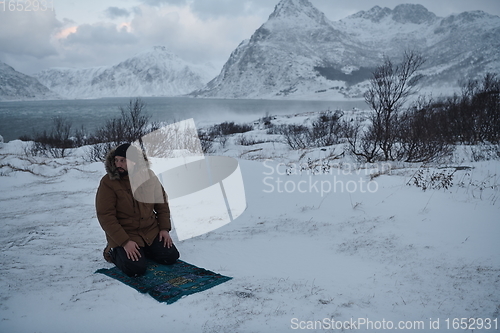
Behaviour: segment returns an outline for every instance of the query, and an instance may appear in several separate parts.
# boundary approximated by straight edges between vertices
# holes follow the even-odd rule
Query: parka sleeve
[[[170,211],[168,202],[168,198],[163,187],[155,175],[156,180],[155,183],[155,193],[157,193],[156,197],[160,197],[162,199],[157,201],[154,206],[154,209],[156,213],[158,223],[160,230],[165,230],[170,231],[171,229]]]
[[[124,246],[130,238],[121,225],[120,225],[116,216],[116,205],[117,197],[113,189],[106,184],[103,177],[100,183],[96,196],[96,211],[98,220],[102,228],[108,237],[110,237],[117,245]]]

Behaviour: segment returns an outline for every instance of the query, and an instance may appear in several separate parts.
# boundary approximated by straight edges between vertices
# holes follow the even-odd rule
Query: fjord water
[[[145,112],[151,116],[151,121],[173,122],[193,118],[198,127],[226,121],[233,121],[238,123],[254,121],[266,115],[292,115],[298,113],[339,109],[350,110],[354,108],[365,109],[366,105],[364,101],[321,101],[288,100],[214,99],[205,99],[181,97],[145,97],[141,99],[146,103]],[[103,126],[106,120],[120,116],[120,107],[126,108],[131,98],[103,98],[101,99],[29,101],[9,102],[0,102],[0,133],[6,142],[17,139],[21,136],[26,135],[31,136],[35,133],[39,133],[51,129],[54,117],[63,117],[71,122],[73,130],[84,128],[88,132],[92,132],[97,128]]]

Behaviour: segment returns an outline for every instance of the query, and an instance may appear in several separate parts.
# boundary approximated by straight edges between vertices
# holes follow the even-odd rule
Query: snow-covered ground
[[[313,332],[334,330],[387,331],[391,325],[428,331],[480,331],[489,332],[500,327],[500,281],[499,160],[471,162],[470,155],[461,147],[446,169],[435,167],[419,171],[419,165],[353,166],[347,157],[331,160],[326,173],[318,174],[305,167],[309,158],[323,160],[340,154],[341,146],[320,150],[292,151],[263,130],[256,129],[243,135],[266,142],[248,146],[235,145],[239,135],[230,138],[216,154],[236,157],[241,165],[248,209],[235,221],[207,234],[176,243],[184,261],[234,278],[228,282],[206,291],[186,297],[171,305],[162,304],[109,277],[94,273],[98,268],[111,267],[102,257],[105,238],[96,218],[94,206],[95,191],[104,172],[102,163],[84,162],[85,146],[64,159],[26,157],[21,141],[9,141],[0,150],[0,264],[0,332],[282,332],[306,330]],[[422,179],[438,174],[452,174],[454,184],[447,189],[422,189],[412,184],[417,174]],[[461,318],[475,318],[475,329],[453,329]],[[280,122],[305,121],[309,114],[295,119],[282,117]],[[183,220],[174,210],[174,222]],[[488,331],[486,318],[493,320]]]

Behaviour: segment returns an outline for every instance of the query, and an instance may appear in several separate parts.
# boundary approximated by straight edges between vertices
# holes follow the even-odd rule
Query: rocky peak
[[[8,65],[7,64],[0,61],[0,72],[2,72],[4,74],[11,74],[16,72],[14,68]]]
[[[436,17],[435,13],[430,12],[423,6],[419,4],[403,4],[395,7],[392,13],[392,17],[394,21],[401,23],[410,23],[419,24],[433,21]]]
[[[361,11],[357,13],[350,16],[349,18],[359,18],[369,20],[376,23],[380,22],[383,18],[388,16],[392,13],[391,9],[387,8],[388,7],[382,8],[378,6],[376,6],[367,11]]]
[[[371,22],[378,23],[384,18],[389,17],[396,22],[404,24],[409,23],[419,24],[433,21],[436,17],[436,15],[428,11],[424,6],[417,4],[403,4],[397,6],[392,10],[386,7],[382,8],[378,6],[375,6],[368,11],[361,11],[348,17],[351,18],[359,18],[371,21]]]
[[[145,50],[137,54],[131,59],[136,58],[147,58],[160,59],[164,59],[177,60],[178,56],[171,52],[164,46],[155,46],[153,47]]]
[[[163,52],[167,52],[167,50],[165,46],[153,46],[152,50],[154,51]]]
[[[275,7],[274,12],[269,16],[269,20],[278,19],[285,19],[292,18],[296,19],[305,16],[311,19],[316,20],[325,20],[325,15],[311,4],[308,0],[281,0]]]
[[[464,12],[460,14],[457,16],[457,20],[458,20],[464,23],[474,23],[477,21],[488,19],[492,19],[499,18],[493,15],[489,14],[488,14],[482,11],[476,10],[478,11],[472,11]]]

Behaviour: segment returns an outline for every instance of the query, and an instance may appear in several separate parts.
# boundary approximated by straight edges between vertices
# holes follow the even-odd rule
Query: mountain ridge
[[[67,68],[51,68],[35,74],[36,78],[50,89],[67,98],[94,98],[114,96],[118,97],[139,96],[175,96],[185,94],[204,85],[215,75],[215,70],[206,66],[191,64],[169,51],[163,46],[157,46],[138,53],[134,56],[114,65],[79,69]]]
[[[367,11],[361,11],[346,18],[359,18],[366,19],[378,23],[384,18],[389,17],[393,20],[400,23],[410,23],[419,24],[436,20],[437,16],[422,5],[418,4],[401,4],[396,6],[393,10],[387,7],[382,8],[378,6],[373,7]]]
[[[0,61],[0,101],[36,100],[43,99],[59,99],[60,97],[38,81],[37,79],[19,72],[12,67]]]
[[[286,97],[302,98],[361,98],[372,70],[382,62],[384,55],[397,61],[405,50],[413,50],[421,53],[427,60],[422,70],[424,88],[431,90],[438,86],[451,90],[456,89],[460,79],[476,77],[488,71],[498,72],[500,68],[500,17],[478,11],[466,12],[441,18],[419,4],[402,4],[392,9],[375,6],[367,11],[361,11],[336,22],[330,21],[307,0],[281,0],[266,22],[261,25],[250,38],[241,43],[232,53],[219,75],[202,89],[195,91],[190,95],[200,97],[237,98],[277,98]],[[263,75],[259,80],[255,75]]]
[[[500,72],[500,17],[480,11],[471,11],[440,17],[418,4],[401,4],[392,8],[374,6],[366,11],[360,11],[341,20],[331,21],[308,0],[281,0],[266,21],[247,39],[243,40],[233,51],[219,72],[212,67],[188,63],[162,46],[153,47],[114,65],[88,68],[51,68],[35,74],[33,80],[27,80],[28,76],[16,75],[15,84],[3,83],[0,99],[92,98],[115,96],[187,96],[218,98],[268,98],[333,99],[362,98],[373,69],[383,62],[383,57],[388,57],[396,62],[405,50],[413,50],[421,53],[427,61],[419,73],[423,76],[420,85],[422,90],[452,93],[457,90],[459,81],[478,77],[488,72]],[[23,92],[13,92],[23,87],[31,86]],[[12,73],[5,68],[3,73]]]

